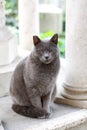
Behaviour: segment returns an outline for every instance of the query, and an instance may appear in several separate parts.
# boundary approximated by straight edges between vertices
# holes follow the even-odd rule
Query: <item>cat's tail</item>
[[[44,109],[37,108],[31,105],[32,106],[22,106],[14,104],[13,103],[12,108],[15,112],[24,116],[35,118],[37,118],[45,116],[47,113]]]

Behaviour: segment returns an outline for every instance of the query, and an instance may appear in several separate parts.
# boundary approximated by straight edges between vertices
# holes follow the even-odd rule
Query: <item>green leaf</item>
[[[49,32],[42,33],[40,36],[40,38],[44,39],[49,37],[53,36],[54,32],[52,31],[47,31]]]

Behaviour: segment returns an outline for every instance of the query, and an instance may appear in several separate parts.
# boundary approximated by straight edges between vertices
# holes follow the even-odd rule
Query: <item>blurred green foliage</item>
[[[60,34],[58,39],[58,43],[60,50],[60,55],[61,57],[65,57],[65,33],[61,33],[63,34]],[[47,39],[53,36],[54,34],[54,32],[52,31],[47,31],[49,32],[42,33],[40,36],[40,38],[45,39]]]
[[[6,23],[11,29],[12,30],[17,32],[18,30],[18,0],[6,0]]]

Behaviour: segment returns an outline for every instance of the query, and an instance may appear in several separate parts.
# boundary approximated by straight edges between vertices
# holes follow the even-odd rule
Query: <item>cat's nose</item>
[[[44,59],[47,60],[49,60],[50,56],[48,53],[45,53],[44,55]]]
[[[45,59],[48,60],[49,58],[49,56],[45,56]]]

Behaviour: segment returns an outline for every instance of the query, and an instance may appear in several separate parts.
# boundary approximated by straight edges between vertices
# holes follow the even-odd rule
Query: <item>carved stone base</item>
[[[76,107],[87,109],[87,100],[75,100],[66,98],[61,95],[58,95],[55,100],[55,103],[58,104],[65,104],[70,105]]]
[[[78,100],[87,100],[87,87],[83,86],[81,87],[78,86],[78,87],[73,86],[75,87],[65,84],[67,83],[63,83],[62,87],[63,85],[61,95],[66,98],[72,99],[75,100],[75,99]]]
[[[57,92],[59,92],[55,100],[55,104],[56,102],[57,104],[60,103],[69,105],[82,108],[86,108],[87,110],[87,87],[81,86],[83,87],[78,87],[80,86],[76,87],[68,85],[65,83],[63,83],[63,85],[62,83],[60,87],[62,88]]]

